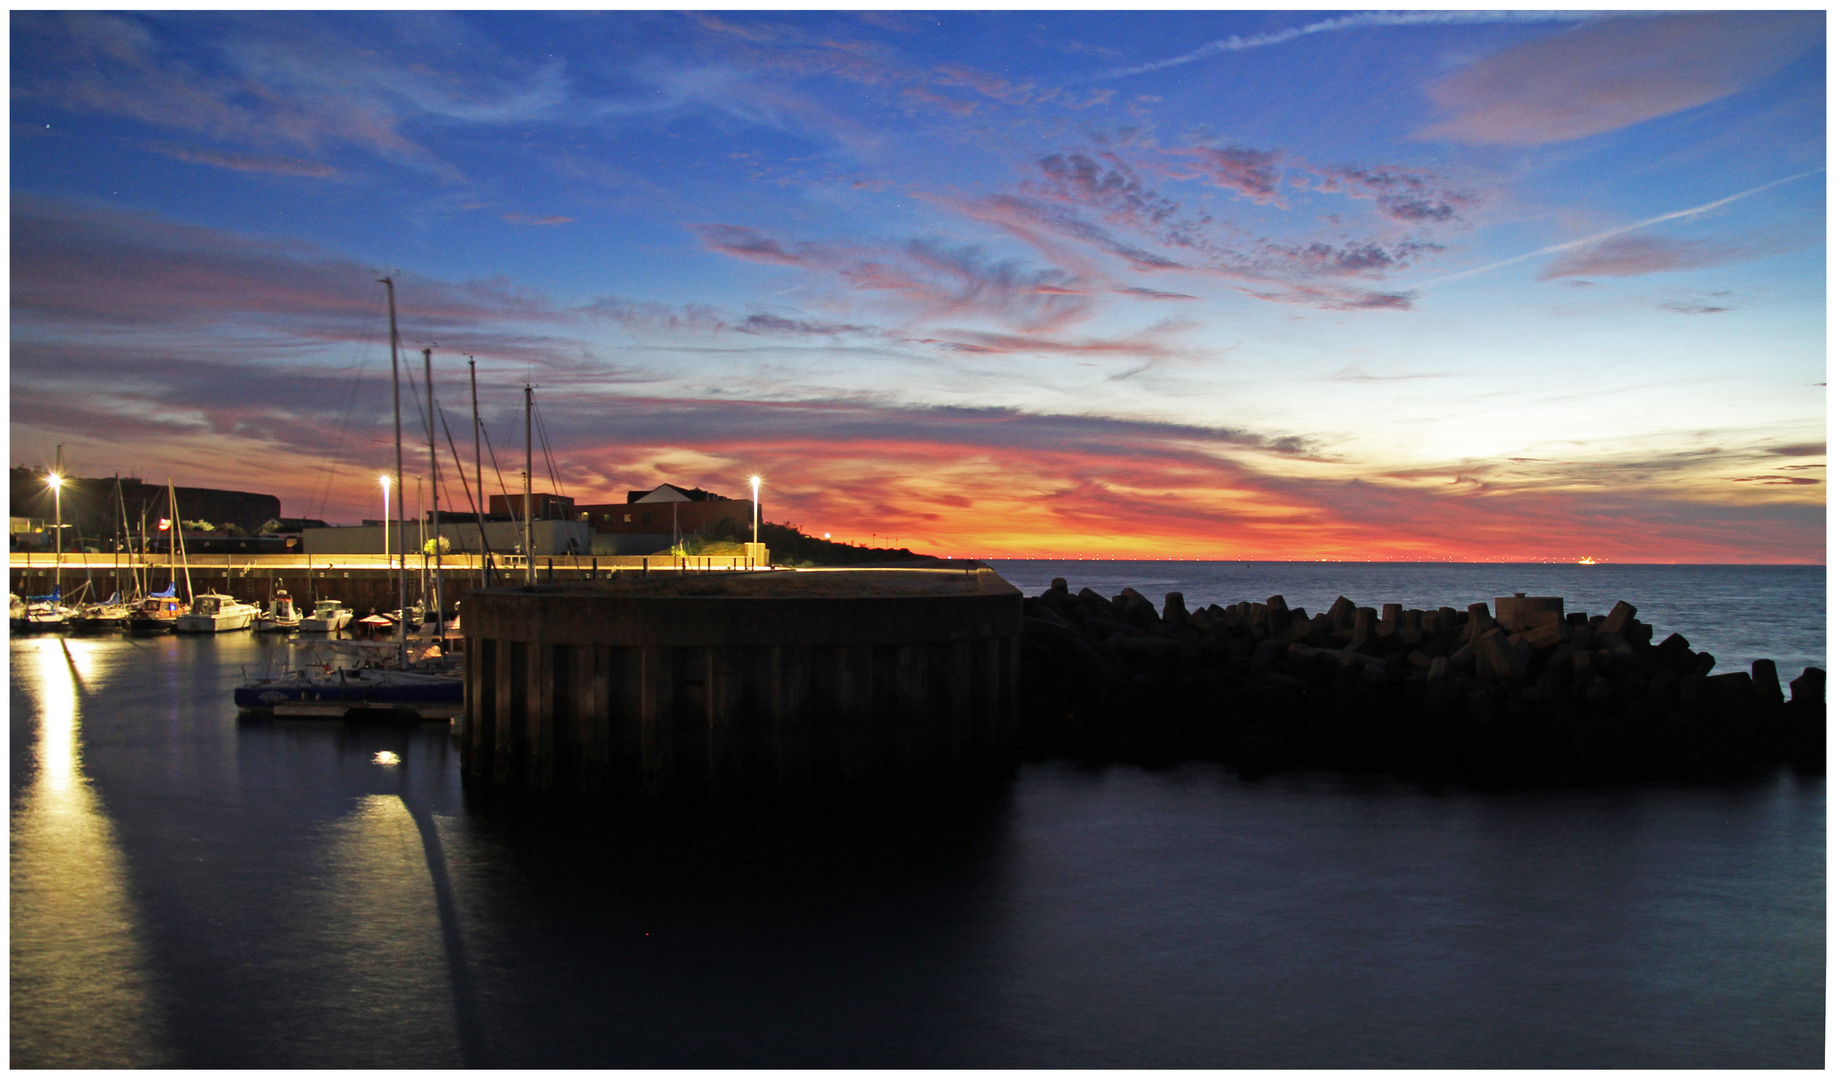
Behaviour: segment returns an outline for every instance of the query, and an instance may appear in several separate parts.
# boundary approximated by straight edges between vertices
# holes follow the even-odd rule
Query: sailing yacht
[[[234,703],[244,712],[268,712],[277,715],[347,716],[354,713],[402,718],[452,718],[464,708],[464,678],[452,671],[446,658],[410,661],[405,615],[419,620],[421,612],[406,605],[406,558],[398,564],[398,608],[394,614],[395,644],[388,659],[372,655],[356,668],[324,664],[283,671],[279,675],[248,680],[234,691]],[[387,289],[395,420],[396,486],[401,489],[402,460],[401,409],[399,389],[399,340],[392,278],[379,279]],[[435,453],[431,367],[431,350],[427,350],[428,440],[430,457]],[[437,532],[437,457],[434,461],[436,536]],[[435,596],[439,596],[439,567],[435,564]]]

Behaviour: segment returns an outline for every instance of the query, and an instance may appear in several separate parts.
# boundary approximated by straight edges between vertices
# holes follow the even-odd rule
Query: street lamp
[[[61,562],[62,548],[61,517],[61,488],[63,484],[63,478],[55,472],[48,472],[46,482],[54,494],[55,516],[55,544],[56,556],[54,576],[54,603],[61,602]]]
[[[759,495],[761,479],[758,475],[754,475],[749,478],[752,492],[753,514],[753,533],[752,542],[756,545],[759,541]]]
[[[389,502],[390,478],[387,474],[383,474],[378,478],[383,492],[383,531],[385,562],[385,569],[389,564]]]

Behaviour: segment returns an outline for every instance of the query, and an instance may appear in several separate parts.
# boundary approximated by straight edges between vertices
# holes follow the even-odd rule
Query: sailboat
[[[394,646],[387,660],[371,654],[355,668],[328,663],[298,667],[246,681],[234,691],[234,703],[245,712],[264,712],[279,716],[387,716],[399,719],[433,719],[457,717],[464,706],[464,680],[444,657],[427,658],[438,650],[427,649],[422,660],[410,663],[407,620],[399,616],[411,613],[407,599],[405,537],[399,516],[394,523],[398,539],[395,549],[404,554],[397,566],[398,604]],[[392,277],[381,278],[388,300],[395,428],[396,490],[403,490],[399,339]],[[426,351],[430,454],[434,453],[432,421],[434,414],[431,381],[431,350]],[[437,560],[435,596],[439,595]],[[435,483],[437,508],[437,457]]]

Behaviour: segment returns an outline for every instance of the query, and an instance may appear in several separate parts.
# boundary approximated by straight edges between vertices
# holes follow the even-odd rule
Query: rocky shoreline
[[[1562,611],[1562,598],[1517,596],[1433,611],[1362,607],[1343,597],[1318,615],[1288,607],[1282,597],[1188,610],[1181,593],[1168,593],[1160,609],[1133,588],[1110,598],[1056,579],[1042,595],[1025,598],[1021,659],[1022,743],[1027,756],[1160,765],[1189,760],[1219,760],[1248,775],[1312,768],[1491,784],[1579,784],[1644,780],[1711,780],[1755,775],[1786,764],[1808,774],[1825,772],[1825,671],[1811,666],[1791,682],[1788,700],[1772,660],[1755,660],[1751,670],[1714,673],[1715,659],[1674,632],[1661,639],[1623,600],[1604,616]]]

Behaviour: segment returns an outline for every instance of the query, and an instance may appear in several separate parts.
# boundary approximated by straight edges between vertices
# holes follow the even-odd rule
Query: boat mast
[[[531,418],[533,401],[532,387],[526,383],[525,395],[526,457],[524,475],[523,507],[524,511],[524,533],[523,544],[526,572],[526,585],[535,585],[535,570],[533,560],[532,535],[532,453]]]
[[[489,545],[485,535],[485,498],[482,476],[482,464],[480,444],[480,422],[477,400],[475,357],[468,355],[468,362],[474,429],[474,448],[477,501],[475,505],[480,532],[481,557],[480,562],[480,588],[488,587],[490,579],[489,566]]]
[[[391,369],[394,415],[394,435],[396,470],[396,489],[404,495],[399,370],[399,342],[393,281],[391,277],[386,276],[379,281],[386,286],[390,331]],[[397,631],[399,663],[405,669],[407,655],[406,622],[408,611],[404,555],[397,574],[399,613]],[[398,512],[396,526],[398,552],[405,550],[405,532]]]
[[[434,594],[434,619],[440,639],[444,641],[443,607],[438,496],[438,468],[435,429],[434,396],[431,374],[431,348],[424,348],[424,378],[428,403],[427,416],[429,453],[430,457],[431,515],[430,530],[433,538]]]
[[[186,584],[186,602],[189,604],[196,600],[189,572],[188,556],[185,551],[182,533],[182,524],[176,502],[175,488],[170,474],[168,480],[168,496],[172,517],[171,521],[173,534],[176,541],[176,553],[183,566]]]
[[[117,534],[113,547],[113,582],[115,591],[119,595],[120,549],[120,530],[116,529]],[[118,496],[120,491],[119,476],[118,471],[115,476],[115,484]]]
[[[56,461],[52,477],[55,509],[55,546],[56,556],[54,576],[53,604],[61,604],[62,526],[61,515],[61,489],[64,475],[63,444],[57,444]]]

